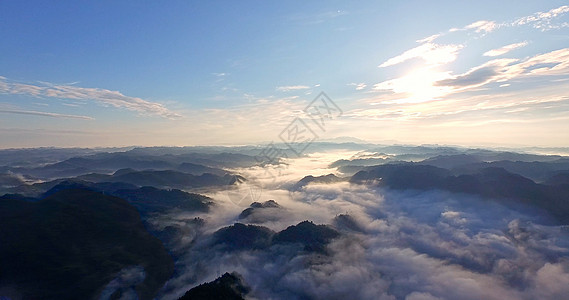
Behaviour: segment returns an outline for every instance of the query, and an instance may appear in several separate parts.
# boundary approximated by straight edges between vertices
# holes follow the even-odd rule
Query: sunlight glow
[[[448,87],[434,85],[438,81],[450,78],[449,72],[442,72],[430,67],[422,67],[413,70],[406,75],[402,77],[382,82],[374,86],[374,89],[379,90],[389,90],[402,95],[402,99],[391,100],[384,102],[388,104],[395,103],[417,103],[435,100],[451,92],[452,88]]]

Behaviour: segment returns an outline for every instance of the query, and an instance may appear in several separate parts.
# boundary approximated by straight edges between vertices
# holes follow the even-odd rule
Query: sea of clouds
[[[201,214],[177,212],[155,217],[149,222],[158,228],[174,224],[181,228],[181,236],[172,247],[176,254],[176,273],[161,291],[159,299],[176,299],[196,285],[213,280],[225,272],[238,271],[253,290],[248,296],[253,299],[404,299],[408,300],[431,299],[561,299],[569,295],[569,227],[551,225],[546,216],[529,207],[510,207],[476,196],[438,191],[395,191],[375,186],[356,185],[345,182],[330,184],[311,184],[291,192],[293,184],[306,175],[340,174],[327,166],[334,160],[350,154],[315,153],[303,158],[286,160],[284,166],[271,166],[273,174],[278,172],[279,176],[267,177],[262,167],[236,170],[251,180],[236,189],[208,193],[217,203],[210,212]],[[343,234],[328,245],[326,254],[301,251],[293,245],[274,245],[267,249],[230,251],[210,246],[211,234],[222,227],[247,220],[239,220],[238,215],[254,201],[263,202],[272,199],[280,204],[281,208],[255,211],[254,222],[277,232],[305,220],[320,224],[333,224]],[[339,215],[348,215],[357,225],[355,230],[336,222]],[[195,222],[198,217],[205,222]]]

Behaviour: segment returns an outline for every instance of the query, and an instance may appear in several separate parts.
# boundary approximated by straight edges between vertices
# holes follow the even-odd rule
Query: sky
[[[442,144],[472,146],[521,146],[566,147],[569,139],[569,4],[565,1],[377,1],[160,1],[0,1],[0,148],[41,147],[69,147],[235,145],[290,141],[292,129],[313,140],[328,140],[341,137],[352,137],[375,143]]]

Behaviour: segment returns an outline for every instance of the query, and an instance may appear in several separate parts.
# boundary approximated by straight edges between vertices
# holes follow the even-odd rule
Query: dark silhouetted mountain
[[[211,186],[220,186],[234,184],[237,175],[226,174],[222,176],[206,173],[198,176],[177,171],[171,170],[155,170],[133,171],[130,169],[124,169],[118,171],[112,175],[91,174],[87,176],[81,176],[77,179],[95,182],[120,182],[140,186],[151,186],[161,188],[174,188],[183,189],[204,187]]]
[[[96,174],[91,174],[80,176],[76,178],[58,179],[50,181],[28,185],[26,184],[12,188],[6,189],[6,192],[12,193],[16,193],[28,196],[35,197],[44,193],[55,186],[65,181],[76,182],[94,189],[109,192],[120,189],[131,189],[146,186],[151,186],[159,188],[176,189],[185,189],[218,186],[223,186],[245,181],[245,178],[238,175],[226,174],[222,176],[206,173],[198,176],[171,170],[159,171],[152,170],[140,171],[134,171],[131,169],[120,169],[114,175]]]
[[[317,177],[310,175],[304,177],[298,182],[293,186],[293,190],[298,190],[307,185],[311,183],[322,183],[326,184],[335,183],[343,181],[347,180],[346,179],[335,176],[337,175],[331,174],[327,174],[329,175],[315,176]]]
[[[43,198],[63,190],[74,189],[83,189],[95,191],[118,197],[126,200],[138,209],[141,214],[145,215],[155,212],[163,212],[173,209],[178,209],[188,211],[194,211],[207,212],[213,203],[211,198],[198,194],[185,192],[177,189],[165,190],[152,187],[139,187],[129,184],[120,182],[114,183],[106,182],[100,183],[96,183],[74,180],[64,180],[59,183],[43,194]]]
[[[351,216],[347,214],[340,214],[334,218],[332,223],[336,228],[355,232],[365,232],[364,228],[356,219]]]
[[[26,184],[11,188],[9,190],[10,193],[19,194],[29,197],[39,197],[57,185],[63,182],[70,181],[85,182],[81,180],[65,179],[57,179],[55,180],[49,181],[31,184]]]
[[[274,232],[266,227],[253,225],[245,225],[241,223],[234,223],[236,224],[220,229],[213,234],[213,244],[223,245],[226,249],[231,250],[254,249],[262,249],[270,246],[271,239],[274,234]]]
[[[151,233],[159,238],[168,248],[168,249],[176,258],[186,253],[187,249],[193,245],[193,242],[198,235],[201,235],[203,226],[207,223],[205,220],[199,217],[195,217],[192,219],[185,219],[183,224],[178,223],[169,225],[163,228],[157,228],[153,227]],[[189,234],[195,235],[191,243],[187,243]]]
[[[212,282],[202,284],[187,291],[179,300],[244,300],[246,295],[250,292],[250,288],[246,284],[240,274],[235,272],[231,273],[226,273]]]
[[[38,199],[37,198],[29,197],[24,196],[20,194],[5,194],[2,196],[0,196],[0,200],[18,200],[34,202],[38,201]]]
[[[77,180],[63,180],[51,188],[42,195],[42,198],[46,198],[52,195],[64,190],[81,189],[86,190],[95,191],[95,188],[93,188],[91,183],[83,181]]]
[[[120,182],[124,182],[140,186],[170,187],[175,188],[186,188],[215,185],[223,185],[224,183],[220,177],[212,174],[206,174],[199,176],[189,174],[170,170],[161,171],[147,170],[145,171],[140,171],[127,173],[115,176],[114,175],[110,178],[105,179],[105,181]]]
[[[71,177],[86,174],[91,172],[106,173],[125,168],[133,168],[138,170],[151,169],[168,169],[174,166],[170,163],[155,157],[133,155],[127,152],[118,152],[116,153],[101,153],[88,156],[71,158],[63,161],[30,171],[30,174],[43,177]]]
[[[423,156],[423,159],[433,158],[437,156],[452,156],[464,154],[475,157],[482,161],[490,162],[507,160],[512,161],[519,161],[530,162],[539,161],[544,162],[557,160],[563,157],[562,156],[556,155],[544,155],[525,153],[518,153],[509,151],[505,151],[482,149],[474,149],[454,147],[443,147],[436,145],[411,146],[393,145],[388,146],[382,146],[366,150],[370,152],[386,153],[392,155],[409,155],[410,157],[414,156],[416,158]]]
[[[502,199],[504,203],[520,203],[532,205],[546,211],[564,224],[569,224],[569,188],[562,186],[550,186],[542,184],[538,184],[531,180],[520,175],[511,173],[502,168],[491,167],[482,169],[475,173],[470,174],[451,175],[450,171],[432,166],[417,164],[402,164],[398,165],[384,165],[368,168],[355,174],[349,181],[356,183],[374,183],[395,189],[416,189],[420,190],[439,189],[453,192],[474,194],[497,200]]]
[[[569,171],[569,160],[565,159],[557,159],[559,160],[544,162],[536,161],[532,162],[516,161],[500,161],[486,162],[470,164],[466,164],[456,167],[452,172],[460,174],[475,173],[485,168],[491,167],[502,168],[512,173],[518,174],[531,179],[537,182],[544,182],[550,177],[562,171]]]
[[[420,146],[392,145],[388,145],[386,146],[381,146],[372,148],[367,150],[368,152],[385,153],[392,155],[412,155],[416,158],[423,157],[423,159],[439,155],[454,155],[463,153],[464,149],[460,149],[452,147],[447,147],[435,145],[431,146],[424,145]]]
[[[103,153],[70,158],[57,162],[37,167],[26,168],[20,167],[7,167],[6,170],[10,170],[20,174],[24,174],[39,178],[48,179],[79,176],[92,173],[109,174],[121,169],[148,170],[179,170],[194,175],[200,175],[204,173],[212,173],[221,176],[227,172],[218,168],[201,165],[193,161],[198,158],[174,156],[161,154],[159,155],[147,155],[130,151],[125,152]]]
[[[441,155],[426,159],[420,162],[420,164],[424,164],[446,169],[452,169],[466,165],[473,164],[481,163],[482,161],[477,156],[465,154],[459,154],[455,155]]]
[[[227,173],[226,171],[221,169],[208,167],[203,165],[186,162],[177,166],[176,170],[186,173],[187,173],[195,175],[200,175],[206,173],[214,174],[219,176],[223,176]]]
[[[565,172],[563,173],[559,173],[552,176],[546,180],[545,184],[553,186],[560,186],[569,185],[569,172]]]
[[[134,172],[114,177],[110,181],[130,183],[141,186],[150,186],[172,188],[193,188],[209,186],[221,186],[231,184],[232,176],[228,174],[223,177],[207,173],[197,176],[176,171],[167,170],[163,171],[142,171]]]
[[[224,180],[226,180],[226,185],[231,185],[245,182],[247,179],[240,175],[232,174],[227,174],[223,176]]]
[[[158,156],[165,160],[177,162],[179,164],[185,162],[204,165],[209,167],[218,168],[225,168],[248,167],[258,165],[257,156],[261,150],[257,147],[171,147],[148,147],[146,148],[135,148],[128,152],[129,154],[147,156]]]
[[[123,199],[106,195],[90,190],[69,188],[60,190],[37,202],[30,202],[17,199],[0,199],[0,256],[2,260],[0,267],[0,285],[8,284],[14,287],[27,299],[92,299],[125,267],[142,266],[146,274],[144,281],[136,286],[136,291],[141,299],[151,299],[173,272],[173,261],[159,240],[146,231],[136,209]]]
[[[241,219],[246,219],[248,218],[256,212],[262,211],[266,211],[268,209],[280,209],[282,208],[278,203],[273,200],[269,200],[263,203],[257,202],[253,202],[250,206],[250,207],[242,211],[238,218]]]
[[[14,187],[25,183],[21,178],[15,175],[7,173],[3,173],[5,174],[0,174],[0,187]]]
[[[519,153],[508,151],[495,151],[479,149],[471,150],[470,149],[469,154],[477,155],[481,160],[490,162],[495,161],[511,161],[534,162],[549,162],[558,160],[563,158],[562,156],[554,155],[544,155],[525,153]]]
[[[427,165],[409,164],[389,164],[373,167],[369,167],[355,174],[350,180],[350,182],[358,183],[381,179],[381,184],[396,189],[421,189],[442,188],[446,178],[451,174],[448,170]]]
[[[94,149],[82,148],[56,148],[42,147],[44,148],[22,149],[8,149],[0,150],[0,166],[7,166],[19,168],[31,168],[55,163],[74,157],[89,155],[102,152],[115,151],[122,151],[131,149],[129,148],[98,148]]]
[[[80,186],[80,187],[103,192],[108,193],[121,189],[136,189],[138,186],[126,183],[116,182],[105,182],[95,183],[78,179],[56,179],[56,180],[28,185],[23,185],[10,189],[10,192],[19,194],[30,197],[38,197],[42,196],[45,197],[45,194],[59,185],[58,189],[67,189],[74,186]],[[55,190],[51,192],[57,191]]]
[[[508,161],[531,162],[549,162],[560,163],[563,157],[556,155],[542,155],[499,151],[480,149],[474,149],[432,146],[402,146],[395,145],[391,146],[384,146],[371,148],[362,153],[358,153],[352,159],[341,159],[331,164],[331,167],[337,167],[341,172],[352,174],[358,171],[356,167],[377,165],[391,163],[411,162],[422,161],[421,163],[443,168],[452,169],[466,165],[473,164],[482,164],[487,162]],[[497,167],[503,167],[514,173],[519,173],[501,165],[494,165]],[[528,174],[520,174],[535,180],[539,180]]]
[[[356,173],[366,168],[366,166],[347,165],[343,166],[341,166],[337,168],[337,170],[345,175],[349,176],[353,176]],[[372,165],[376,165],[378,164],[374,164]]]
[[[215,245],[220,245],[226,250],[241,250],[264,249],[277,244],[297,244],[301,246],[304,251],[315,252],[325,252],[325,246],[333,239],[340,235],[337,231],[326,225],[316,225],[309,221],[304,221],[298,224],[290,226],[286,229],[277,233],[264,226],[251,225],[247,225],[240,223],[235,223],[234,225],[222,228],[215,232],[212,237],[212,243]]]
[[[286,229],[276,234],[273,238],[273,244],[284,244],[297,243],[304,246],[304,250],[309,251],[324,252],[326,244],[327,244],[333,239],[341,235],[335,230],[326,225],[316,225],[312,222],[308,221],[304,221],[296,225],[290,226]]]
[[[331,168],[336,168],[348,166],[369,166],[387,163],[388,162],[392,160],[388,158],[358,158],[356,159],[341,159],[336,161],[331,164],[330,165]]]
[[[121,182],[100,182],[96,183],[87,183],[88,185],[89,186],[96,190],[107,193],[112,193],[119,190],[130,190],[139,188],[135,185],[127,183]]]
[[[167,190],[163,190],[152,187],[143,187],[136,189],[125,189],[117,190],[111,193],[113,195],[125,199],[139,210],[143,214],[155,212],[163,212],[172,209],[178,209],[186,211],[194,211],[207,212],[213,203],[211,198],[199,194],[189,193],[177,189]]]
[[[136,172],[138,170],[131,168],[123,168],[116,171],[111,175],[115,176],[119,176],[124,175],[130,173]]]

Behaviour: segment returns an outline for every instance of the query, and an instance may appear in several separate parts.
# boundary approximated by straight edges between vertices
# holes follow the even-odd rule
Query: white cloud
[[[85,88],[67,85],[59,85],[47,83],[42,83],[37,85],[8,82],[5,78],[0,78],[0,93],[7,94],[18,94],[36,97],[44,97],[68,99],[79,100],[91,100],[104,105],[108,105],[119,108],[122,108],[148,115],[155,115],[170,119],[175,119],[182,116],[168,109],[161,104],[149,101],[136,97],[132,97],[124,95],[120,92],[97,88]]]
[[[563,75],[569,73],[569,48],[565,48],[538,55],[522,61],[515,59],[495,59],[476,67],[472,68],[468,72],[454,76],[451,78],[439,81],[436,85],[443,86],[450,86],[454,87],[455,91],[469,89],[482,86],[492,82],[504,82],[516,78],[534,76],[544,76]]]
[[[449,78],[448,72],[442,72],[436,71],[429,67],[424,67],[416,69],[401,77],[381,82],[374,85],[374,90],[383,91],[391,91],[397,94],[401,94],[399,98],[384,102],[387,103],[418,103],[433,100],[445,95],[449,92],[449,87],[437,85],[435,83],[443,80]]]
[[[452,28],[445,32],[432,35],[416,41],[419,43],[431,43],[436,39],[450,33],[467,30],[474,30],[478,33],[484,34],[492,32],[500,28],[500,27],[511,26],[515,27],[518,26],[528,25],[543,31],[562,28],[569,27],[569,22],[559,22],[555,23],[554,19],[569,12],[569,6],[565,5],[548,11],[549,12],[538,12],[531,15],[519,18],[512,22],[506,22],[498,23],[494,21],[484,20],[477,21],[461,28]]]
[[[354,86],[356,90],[362,90],[366,88],[368,86],[364,83],[351,83],[347,84],[350,86]]]
[[[500,26],[493,21],[481,20],[482,21],[478,21],[466,26],[465,29],[475,29],[476,33],[484,32],[486,33],[491,32],[498,28]]]
[[[429,43],[433,41],[437,38],[441,36],[441,34],[436,34],[429,36],[425,38],[415,41],[419,43],[424,43],[429,42]]]
[[[299,90],[309,89],[311,87],[304,85],[293,85],[289,86],[280,86],[276,88],[278,91],[282,91],[285,92]]]
[[[427,65],[434,66],[445,64],[454,61],[456,58],[459,50],[463,48],[463,45],[455,44],[444,45],[433,43],[426,43],[406,51],[399,55],[391,58],[379,65],[380,68],[391,66],[401,63],[414,58],[421,58]]]
[[[465,73],[453,75],[449,72],[438,71],[431,67],[424,67],[415,69],[403,76],[378,83],[374,85],[374,90],[393,92],[392,97],[384,97],[380,103],[388,104],[415,103],[441,99],[451,94],[480,88],[490,83],[503,83],[499,87],[505,87],[509,85],[505,81],[540,76],[557,76],[569,73],[569,47],[531,57],[524,60],[509,58],[495,59],[470,69]]]
[[[519,64],[519,66],[514,66],[513,71],[523,72],[519,69],[522,69],[526,72],[523,74],[534,75],[566,75],[569,71],[569,48],[565,48],[543,54],[537,55]]]
[[[497,49],[489,50],[482,55],[487,56],[492,56],[490,57],[498,56],[502,55],[511,51],[518,48],[528,45],[528,41],[523,41],[525,42],[516,43],[507,45]]]
[[[520,18],[511,23],[512,26],[519,26],[528,24],[537,29],[544,31],[552,29],[556,29],[569,26],[567,23],[555,24],[552,21],[552,19],[569,12],[569,6],[565,5],[554,9],[552,9],[547,12],[538,12],[532,15]]]
[[[56,113],[44,112],[35,111],[19,110],[0,110],[0,113],[16,114],[25,115],[43,116],[47,117],[62,118],[76,119],[89,120],[94,120],[94,118],[88,116],[76,115],[60,114]]]
[[[495,59],[474,67],[462,74],[453,74],[441,68],[455,61],[462,48],[466,45],[467,41],[444,45],[432,42],[440,37],[452,32],[469,31],[469,35],[476,31],[476,36],[484,35],[504,27],[512,27],[526,25],[544,30],[569,26],[568,22],[560,24],[554,22],[554,18],[569,12],[569,6],[562,6],[544,13],[540,12],[518,19],[514,22],[499,22],[488,20],[481,20],[460,28],[453,28],[447,32],[435,34],[416,41],[421,44],[383,62],[378,67],[382,68],[397,65],[416,58],[424,63],[405,75],[375,84],[373,89],[380,92],[387,91],[392,94],[383,94],[377,103],[391,104],[398,103],[415,103],[444,98],[450,94],[468,90],[480,89],[487,84],[493,82],[503,83],[500,87],[507,87],[504,82],[516,78],[528,78],[532,76],[562,75],[569,72],[569,58],[567,49],[562,49],[522,59]],[[529,41],[523,41],[487,51],[482,56],[496,57],[527,45]]]
[[[558,226],[533,225],[534,216],[531,211],[512,210],[502,205],[478,197],[440,192],[394,191],[345,183],[312,185],[291,194],[285,190],[268,188],[262,192],[262,202],[272,198],[284,207],[282,215],[274,211],[279,220],[276,225],[272,218],[261,224],[277,231],[301,220],[311,220],[317,223],[329,223],[340,213],[348,212],[363,229],[362,233],[346,233],[328,245],[326,255],[297,252],[291,247],[273,247],[263,250],[228,252],[202,242],[207,235],[191,240],[195,248],[185,251],[177,261],[178,273],[168,282],[162,299],[177,299],[191,286],[214,279],[221,272],[237,270],[252,289],[252,298],[277,299],[302,298],[327,299],[333,298],[431,300],[442,299],[560,299],[566,295],[569,278],[567,271],[567,240]],[[233,223],[242,209],[222,197],[212,196],[219,205],[208,215],[198,215],[206,220],[205,233]],[[287,160],[288,170],[297,174],[286,179],[296,181],[313,170],[329,169],[330,162],[316,153],[314,157]],[[173,214],[160,218],[159,223],[169,219],[180,224],[189,215],[177,216]],[[526,234],[523,239],[515,239],[518,233]],[[325,153],[331,158],[339,153]],[[350,154],[335,158],[348,158]]]

